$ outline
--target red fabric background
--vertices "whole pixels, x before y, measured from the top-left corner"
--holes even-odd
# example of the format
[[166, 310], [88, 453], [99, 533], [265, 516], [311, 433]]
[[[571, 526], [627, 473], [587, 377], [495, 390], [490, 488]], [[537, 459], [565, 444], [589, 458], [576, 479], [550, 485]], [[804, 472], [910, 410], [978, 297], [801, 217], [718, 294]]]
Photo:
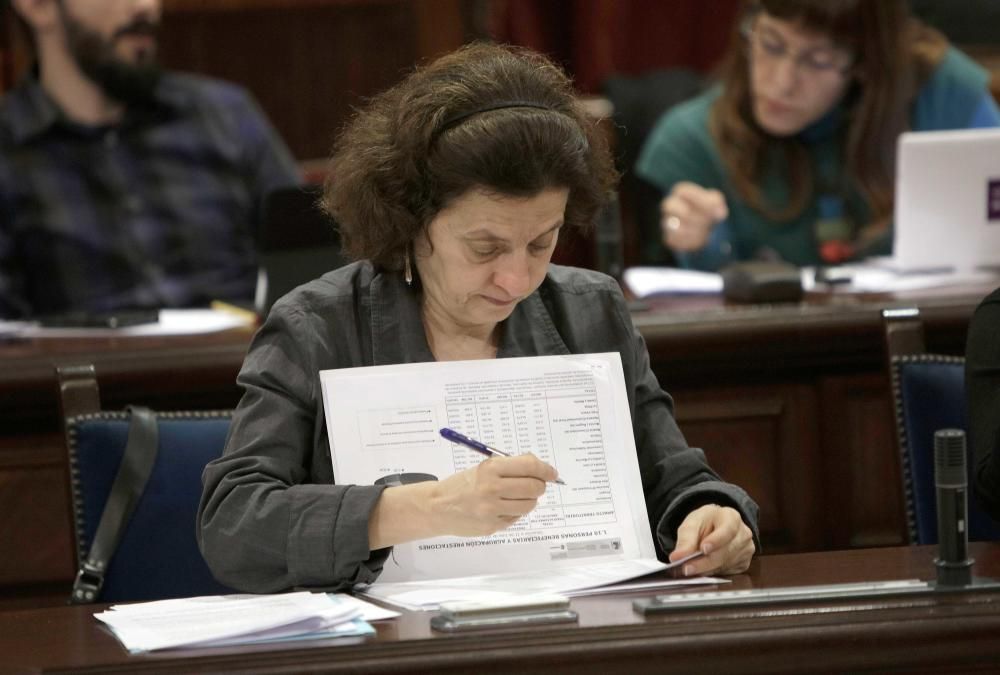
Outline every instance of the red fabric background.
[[496, 40], [530, 47], [553, 57], [573, 74], [579, 91], [586, 93], [598, 93], [605, 78], [614, 73], [634, 75], [650, 69], [683, 66], [706, 72], [714, 66], [725, 50], [732, 25], [740, 5], [740, 0], [496, 0], [492, 4], [490, 32]]

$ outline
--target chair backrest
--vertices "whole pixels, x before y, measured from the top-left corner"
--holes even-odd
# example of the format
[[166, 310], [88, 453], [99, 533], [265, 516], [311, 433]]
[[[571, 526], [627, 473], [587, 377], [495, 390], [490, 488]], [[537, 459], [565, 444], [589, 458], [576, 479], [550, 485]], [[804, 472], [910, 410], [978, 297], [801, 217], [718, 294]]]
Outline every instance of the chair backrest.
[[[233, 592], [213, 578], [199, 550], [196, 538], [196, 515], [201, 492], [201, 473], [206, 463], [221, 455], [230, 423], [230, 411], [156, 412], [159, 441], [156, 459], [149, 478], [129, 522], [125, 525], [116, 551], [109, 562], [102, 592], [95, 600], [105, 602], [161, 599]], [[130, 416], [128, 412], [94, 410], [99, 398], [93, 366], [59, 368], [59, 375], [70, 469], [70, 486], [74, 515], [78, 565], [88, 553], [126, 446]]]
[[266, 316], [275, 301], [293, 289], [347, 263], [348, 259], [342, 252], [340, 235], [335, 223], [317, 205], [323, 186], [306, 185], [275, 189], [266, 198], [257, 244], [260, 267], [254, 307], [262, 318]]
[[[967, 430], [964, 361], [962, 357], [925, 353], [922, 323], [917, 310], [889, 310], [883, 313], [889, 358], [888, 365], [895, 411], [898, 446], [909, 541], [913, 544], [935, 544], [938, 540], [934, 457], [934, 432], [946, 428]], [[970, 540], [994, 540], [1000, 537], [1000, 526], [979, 509], [974, 500], [969, 499], [968, 531]], [[967, 460], [971, 486], [972, 462]]]
[[633, 231], [630, 235], [635, 238], [635, 260], [625, 260], [629, 264], [673, 264], [674, 260], [668, 249], [663, 246], [659, 228], [661, 191], [638, 177], [633, 170], [646, 138], [666, 111], [675, 105], [699, 94], [705, 86], [705, 78], [695, 71], [681, 68], [651, 70], [637, 76], [617, 75], [608, 78], [603, 84], [603, 92], [613, 106], [613, 117], [617, 133], [615, 151], [622, 176], [619, 188], [622, 204], [630, 219]]

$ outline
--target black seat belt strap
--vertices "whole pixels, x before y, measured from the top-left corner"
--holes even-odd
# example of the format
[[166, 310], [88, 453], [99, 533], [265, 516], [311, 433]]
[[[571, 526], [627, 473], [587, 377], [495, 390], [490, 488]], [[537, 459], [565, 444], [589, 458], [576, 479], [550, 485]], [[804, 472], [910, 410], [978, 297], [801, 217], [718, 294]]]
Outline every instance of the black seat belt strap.
[[130, 406], [130, 422], [126, 446], [117, 474], [111, 488], [88, 554], [81, 563], [72, 589], [71, 604], [93, 603], [99, 596], [110, 560], [114, 554], [124, 530], [144, 489], [153, 467], [158, 450], [158, 431], [156, 416], [148, 407]]

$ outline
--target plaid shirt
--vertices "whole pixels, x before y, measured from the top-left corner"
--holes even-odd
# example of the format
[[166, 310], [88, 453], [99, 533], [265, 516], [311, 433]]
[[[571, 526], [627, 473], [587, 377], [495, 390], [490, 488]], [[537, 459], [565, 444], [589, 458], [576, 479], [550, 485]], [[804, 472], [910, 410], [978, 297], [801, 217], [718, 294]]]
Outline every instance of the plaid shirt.
[[203, 305], [214, 299], [252, 299], [257, 272], [253, 237], [264, 196], [273, 188], [299, 183], [293, 158], [248, 93], [234, 85], [187, 75], [164, 74], [152, 104], [130, 107], [120, 125], [87, 128], [67, 120], [32, 75], [0, 100], [0, 319], [76, 310], [105, 311], [136, 307], [179, 307]]

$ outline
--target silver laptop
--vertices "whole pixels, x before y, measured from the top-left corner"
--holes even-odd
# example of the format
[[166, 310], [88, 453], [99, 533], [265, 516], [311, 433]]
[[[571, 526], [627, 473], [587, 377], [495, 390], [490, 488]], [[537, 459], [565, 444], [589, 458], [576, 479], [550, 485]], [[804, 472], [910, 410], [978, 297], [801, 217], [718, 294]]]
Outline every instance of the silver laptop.
[[903, 133], [898, 141], [893, 252], [889, 265], [899, 272], [950, 271], [965, 273], [979, 270], [1000, 268], [1000, 129], [971, 129], [965, 130]]

